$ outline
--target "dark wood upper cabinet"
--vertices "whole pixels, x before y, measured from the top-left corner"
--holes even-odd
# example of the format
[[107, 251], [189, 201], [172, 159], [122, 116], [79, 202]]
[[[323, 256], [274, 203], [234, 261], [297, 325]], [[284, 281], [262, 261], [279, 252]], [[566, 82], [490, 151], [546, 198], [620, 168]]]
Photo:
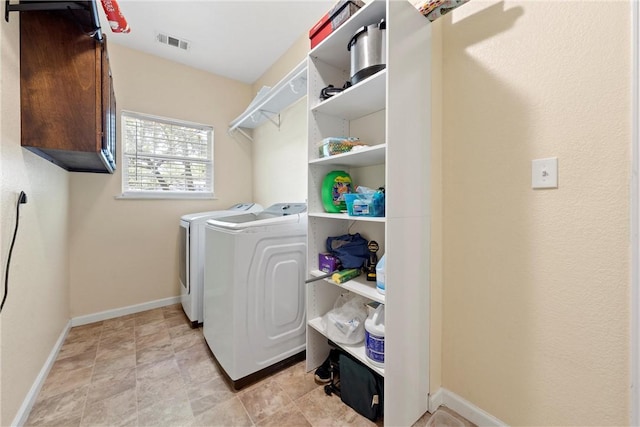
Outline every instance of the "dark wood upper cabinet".
[[113, 173], [116, 166], [116, 115], [115, 100], [105, 38], [101, 41], [91, 38], [89, 14], [84, 11], [72, 10], [32, 11], [20, 13], [21, 134], [22, 146], [69, 171], [86, 172]]

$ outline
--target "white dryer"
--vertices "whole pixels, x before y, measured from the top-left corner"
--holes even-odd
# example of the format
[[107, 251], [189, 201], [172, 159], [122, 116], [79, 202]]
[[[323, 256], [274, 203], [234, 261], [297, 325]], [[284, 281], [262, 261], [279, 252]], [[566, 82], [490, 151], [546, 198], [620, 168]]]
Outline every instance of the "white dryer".
[[238, 389], [271, 372], [303, 358], [305, 347], [305, 300], [306, 230], [307, 226], [306, 203], [278, 203], [261, 212], [208, 220], [205, 227], [204, 312], [203, 334], [208, 345], [234, 387]]
[[204, 232], [205, 222], [210, 219], [236, 215], [249, 212], [260, 212], [263, 208], [259, 204], [251, 203], [240, 203], [223, 210], [202, 212], [184, 215], [180, 220], [179, 269], [179, 282], [181, 294], [181, 302], [184, 311], [194, 327], [203, 322], [203, 287], [204, 277], [203, 273], [204, 253]]

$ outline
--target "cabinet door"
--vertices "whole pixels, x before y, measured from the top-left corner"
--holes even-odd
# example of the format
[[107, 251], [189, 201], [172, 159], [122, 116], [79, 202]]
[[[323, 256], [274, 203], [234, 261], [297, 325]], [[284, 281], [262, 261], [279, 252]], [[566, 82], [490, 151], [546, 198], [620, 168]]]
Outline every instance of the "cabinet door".
[[100, 138], [101, 143], [100, 150], [106, 167], [113, 171], [116, 167], [116, 102], [113, 85], [113, 81], [109, 63], [106, 45], [106, 35], [105, 40], [101, 47], [101, 92], [101, 126], [102, 126]]
[[115, 132], [108, 131], [115, 128], [115, 111], [110, 80], [106, 46], [83, 32], [81, 28], [89, 28], [84, 21], [89, 20], [88, 14], [77, 10], [26, 11], [20, 14], [21, 142], [23, 147], [69, 171], [109, 173], [115, 170]]
[[96, 41], [77, 30], [77, 24], [65, 15], [48, 12], [35, 12], [21, 13], [21, 100], [22, 122], [22, 145], [47, 149], [68, 150], [84, 152], [91, 151], [96, 152], [96, 117], [96, 96], [102, 89], [95, 84], [100, 81], [100, 68], [96, 66]]

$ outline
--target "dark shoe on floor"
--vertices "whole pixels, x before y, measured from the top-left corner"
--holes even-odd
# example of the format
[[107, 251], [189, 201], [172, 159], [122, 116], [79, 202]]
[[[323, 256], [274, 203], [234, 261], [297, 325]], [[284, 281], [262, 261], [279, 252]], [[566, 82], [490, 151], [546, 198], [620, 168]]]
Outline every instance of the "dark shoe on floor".
[[331, 380], [331, 374], [328, 366], [327, 365], [326, 367], [324, 362], [321, 366], [316, 369], [314, 377], [316, 382], [323, 384], [328, 384]]
[[324, 384], [331, 382], [333, 376], [333, 372], [337, 370], [339, 353], [336, 349], [331, 349], [329, 355], [322, 365], [316, 369], [314, 376], [315, 380], [319, 383]]

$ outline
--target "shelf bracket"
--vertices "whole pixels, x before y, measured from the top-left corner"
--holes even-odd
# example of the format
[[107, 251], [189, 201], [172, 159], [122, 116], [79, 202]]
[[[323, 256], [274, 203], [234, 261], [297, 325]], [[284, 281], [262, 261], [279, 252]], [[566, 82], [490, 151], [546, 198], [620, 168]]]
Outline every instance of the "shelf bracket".
[[244, 136], [246, 138], [252, 142], [253, 142], [253, 138], [243, 130], [241, 128], [237, 127], [235, 128], [229, 129], [229, 134], [233, 135], [233, 133], [237, 131], [238, 132]]
[[[280, 114], [278, 113], [269, 112], [265, 110], [259, 110], [259, 113], [262, 115], [272, 123], [280, 130]], [[276, 116], [277, 116], [277, 121], [272, 118]]]

